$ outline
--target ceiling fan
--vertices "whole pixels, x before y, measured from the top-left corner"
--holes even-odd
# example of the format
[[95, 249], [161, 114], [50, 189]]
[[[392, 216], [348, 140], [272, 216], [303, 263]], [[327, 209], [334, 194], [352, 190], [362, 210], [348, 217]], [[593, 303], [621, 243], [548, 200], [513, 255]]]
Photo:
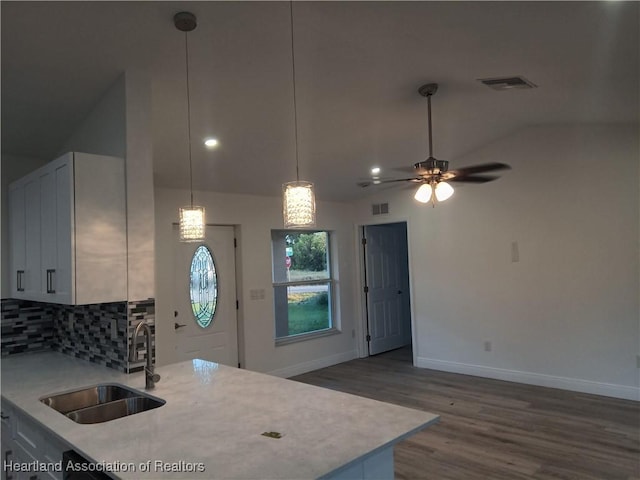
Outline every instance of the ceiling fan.
[[372, 185], [407, 182], [420, 185], [415, 194], [415, 200], [424, 203], [431, 201], [434, 206], [436, 201], [440, 202], [446, 200], [452, 195], [454, 190], [448, 182], [471, 183], [485, 183], [497, 179], [496, 175], [478, 175], [501, 170], [510, 169], [510, 165], [495, 162], [471, 166], [452, 170], [448, 169], [449, 161], [436, 159], [433, 154], [431, 107], [431, 98], [436, 92], [439, 84], [433, 83], [422, 85], [418, 90], [419, 94], [427, 98], [428, 108], [428, 132], [429, 156], [426, 160], [415, 163], [412, 167], [395, 169], [415, 174], [409, 178], [383, 180], [374, 178], [369, 181], [359, 182], [358, 185], [363, 188]]

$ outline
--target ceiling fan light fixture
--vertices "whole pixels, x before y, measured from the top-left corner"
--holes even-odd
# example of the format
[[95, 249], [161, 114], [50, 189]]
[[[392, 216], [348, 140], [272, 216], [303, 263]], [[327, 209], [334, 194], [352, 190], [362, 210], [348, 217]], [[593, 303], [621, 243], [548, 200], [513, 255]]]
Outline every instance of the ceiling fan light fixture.
[[437, 184], [435, 188], [435, 195], [436, 199], [440, 202], [445, 201], [453, 195], [454, 191], [453, 187], [449, 184], [443, 181]]
[[415, 200], [422, 203], [427, 203], [431, 200], [432, 192], [432, 188], [430, 184], [424, 183], [419, 187], [414, 196]]
[[296, 181], [283, 184], [283, 210], [284, 224], [285, 228], [307, 228], [314, 227], [316, 223], [316, 209], [315, 196], [313, 188], [313, 183], [304, 181]]

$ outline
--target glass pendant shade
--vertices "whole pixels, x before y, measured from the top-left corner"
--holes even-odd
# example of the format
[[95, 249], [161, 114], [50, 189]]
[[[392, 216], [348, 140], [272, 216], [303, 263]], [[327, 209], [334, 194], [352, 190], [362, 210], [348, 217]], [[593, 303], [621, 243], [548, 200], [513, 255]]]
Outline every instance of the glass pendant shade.
[[196, 206], [192, 206], [188, 207], [183, 207], [179, 208], [179, 215], [180, 219], [179, 223], [180, 237], [180, 242], [196, 242], [203, 241], [205, 237], [205, 211], [204, 207]]
[[426, 183], [420, 186], [416, 192], [414, 196], [415, 200], [422, 203], [427, 203], [430, 201], [432, 193], [432, 186]]
[[313, 188], [313, 183], [304, 181], [296, 181], [283, 184], [283, 208], [284, 224], [285, 228], [297, 228], [314, 227], [316, 223], [316, 211], [315, 196]]
[[435, 193], [436, 199], [440, 202], [444, 201], [453, 196], [454, 190], [452, 186], [445, 182], [439, 182], [435, 188]]

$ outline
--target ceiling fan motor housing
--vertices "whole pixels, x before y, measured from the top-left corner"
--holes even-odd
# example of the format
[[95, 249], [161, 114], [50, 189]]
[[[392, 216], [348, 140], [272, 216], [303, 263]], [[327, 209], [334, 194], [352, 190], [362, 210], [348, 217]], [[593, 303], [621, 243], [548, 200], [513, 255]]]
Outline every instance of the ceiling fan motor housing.
[[420, 172], [425, 172], [431, 174], [437, 174], [442, 173], [447, 171], [449, 162], [445, 160], [440, 160], [430, 157], [424, 161], [413, 164], [415, 169]]

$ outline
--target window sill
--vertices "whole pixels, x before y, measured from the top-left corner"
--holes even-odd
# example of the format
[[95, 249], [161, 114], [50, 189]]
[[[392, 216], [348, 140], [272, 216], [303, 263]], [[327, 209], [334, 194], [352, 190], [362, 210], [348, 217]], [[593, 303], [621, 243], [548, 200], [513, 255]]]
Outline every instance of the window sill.
[[333, 335], [343, 333], [336, 328], [331, 328], [325, 330], [317, 331], [284, 337], [278, 338], [275, 339], [275, 346], [281, 346], [290, 344], [314, 339]]

